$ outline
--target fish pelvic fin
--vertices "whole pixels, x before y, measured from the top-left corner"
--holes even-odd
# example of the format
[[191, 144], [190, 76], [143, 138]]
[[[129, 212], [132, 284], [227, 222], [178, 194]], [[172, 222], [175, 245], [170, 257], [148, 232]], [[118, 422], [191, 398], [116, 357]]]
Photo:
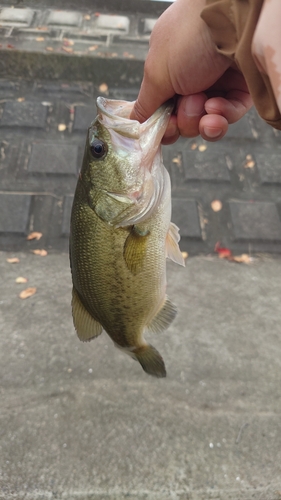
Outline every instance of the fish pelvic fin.
[[160, 378], [166, 377], [166, 372], [165, 365], [163, 359], [157, 350], [151, 345], [148, 344], [134, 349], [131, 354], [141, 365], [143, 369], [147, 374]]
[[73, 287], [72, 294], [72, 309], [73, 321], [78, 337], [82, 341], [89, 341], [101, 334], [103, 329], [102, 325], [93, 318], [86, 309], [82, 303], [75, 289]]
[[174, 319], [177, 313], [177, 308], [166, 295], [164, 304], [151, 321], [147, 326], [147, 329], [155, 333], [161, 332], [167, 329]]
[[179, 230], [179, 229], [175, 224], [171, 222], [170, 224], [168, 233], [166, 239], [166, 257], [170, 259], [176, 263], [185, 267], [185, 262], [180, 250], [178, 243], [180, 239]]

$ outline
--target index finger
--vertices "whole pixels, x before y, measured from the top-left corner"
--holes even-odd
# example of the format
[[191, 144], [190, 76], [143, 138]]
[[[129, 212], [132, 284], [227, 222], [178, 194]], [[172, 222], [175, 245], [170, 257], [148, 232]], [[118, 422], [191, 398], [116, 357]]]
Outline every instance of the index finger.
[[157, 68], [150, 69], [149, 61], [147, 58], [144, 71], [144, 75], [139, 94], [130, 116], [131, 119], [137, 120], [141, 123], [145, 121], [167, 100], [174, 96], [174, 91], [171, 84], [165, 82], [165, 78], [161, 79], [157, 78]]

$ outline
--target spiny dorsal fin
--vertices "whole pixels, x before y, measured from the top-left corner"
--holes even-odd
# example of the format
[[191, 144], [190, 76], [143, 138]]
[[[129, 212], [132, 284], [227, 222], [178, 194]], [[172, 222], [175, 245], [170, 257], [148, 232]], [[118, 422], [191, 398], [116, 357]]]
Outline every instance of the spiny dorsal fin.
[[185, 267], [185, 262], [180, 250], [178, 243], [180, 239], [179, 230], [179, 229], [174, 223], [170, 222], [169, 230], [166, 239], [166, 257], [170, 259], [176, 263]]
[[101, 334], [103, 329], [102, 325], [93, 318], [85, 308], [79, 298], [77, 293], [73, 287], [72, 294], [72, 308], [73, 322], [78, 336], [81, 341], [89, 341], [94, 338]]
[[147, 326], [148, 329], [153, 332], [158, 333], [163, 331], [167, 329], [174, 319], [177, 313], [177, 311], [176, 307], [170, 300], [166, 295], [166, 297], [165, 301], [162, 307]]
[[140, 230], [137, 226], [133, 226], [126, 240], [124, 247], [124, 258], [127, 266], [130, 271], [135, 275], [141, 271], [145, 257], [146, 251], [149, 235], [149, 231], [144, 231]]

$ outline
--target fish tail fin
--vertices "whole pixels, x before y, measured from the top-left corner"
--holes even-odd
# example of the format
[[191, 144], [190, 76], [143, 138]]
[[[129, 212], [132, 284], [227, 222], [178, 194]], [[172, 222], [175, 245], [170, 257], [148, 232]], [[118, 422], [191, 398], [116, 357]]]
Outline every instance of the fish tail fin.
[[138, 360], [142, 367], [145, 372], [153, 376], [160, 378], [166, 377], [166, 371], [164, 362], [161, 356], [157, 350], [153, 346], [148, 344], [135, 349], [134, 349], [132, 353], [135, 359]]

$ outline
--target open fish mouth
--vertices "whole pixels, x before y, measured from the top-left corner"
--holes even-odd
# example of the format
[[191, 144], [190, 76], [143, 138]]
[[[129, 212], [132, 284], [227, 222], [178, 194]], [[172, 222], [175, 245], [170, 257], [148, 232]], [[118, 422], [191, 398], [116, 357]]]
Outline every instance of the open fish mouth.
[[173, 109], [173, 104], [172, 100], [169, 101], [156, 110], [154, 114], [143, 123], [130, 119], [130, 115], [134, 105], [134, 101], [131, 102], [119, 100], [113, 100], [102, 97], [98, 97], [97, 100], [98, 118], [100, 123], [104, 125], [107, 129], [112, 130], [125, 137], [137, 140], [141, 140], [144, 148], [148, 146], [147, 141], [147, 135], [154, 136], [154, 141], [159, 145], [166, 129], [169, 119]]

